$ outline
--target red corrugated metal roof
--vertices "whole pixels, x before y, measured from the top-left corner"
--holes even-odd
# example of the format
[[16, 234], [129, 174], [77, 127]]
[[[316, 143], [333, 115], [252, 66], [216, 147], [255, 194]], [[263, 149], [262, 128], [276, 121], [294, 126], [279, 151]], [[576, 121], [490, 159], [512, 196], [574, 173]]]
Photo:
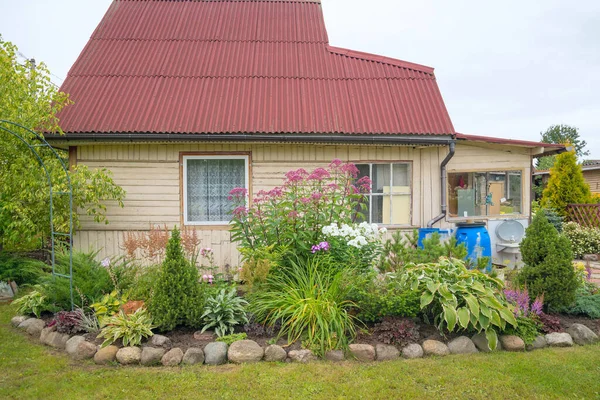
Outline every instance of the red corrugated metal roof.
[[70, 94], [75, 103], [60, 113], [61, 127], [68, 133], [320, 133], [377, 134], [415, 134], [434, 135], [455, 133], [431, 68], [399, 60], [329, 46], [320, 3], [313, 0], [263, 1], [167, 1], [115, 0], [70, 71], [61, 89]]

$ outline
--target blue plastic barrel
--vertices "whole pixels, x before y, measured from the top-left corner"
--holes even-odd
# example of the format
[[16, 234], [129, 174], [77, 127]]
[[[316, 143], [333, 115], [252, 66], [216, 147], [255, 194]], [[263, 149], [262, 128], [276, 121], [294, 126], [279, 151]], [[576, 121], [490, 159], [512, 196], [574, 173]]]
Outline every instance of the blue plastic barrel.
[[456, 238], [458, 244], [465, 243], [467, 250], [467, 254], [466, 259], [471, 261], [473, 265], [476, 265], [478, 258], [485, 257], [490, 258], [486, 270], [487, 272], [491, 271], [491, 241], [484, 222], [479, 222], [474, 223], [458, 223], [456, 230]]
[[423, 248], [423, 240], [429, 237], [431, 234], [436, 233], [440, 234], [440, 229], [438, 228], [420, 228], [418, 233], [419, 233], [418, 243], [417, 243], [419, 248]]

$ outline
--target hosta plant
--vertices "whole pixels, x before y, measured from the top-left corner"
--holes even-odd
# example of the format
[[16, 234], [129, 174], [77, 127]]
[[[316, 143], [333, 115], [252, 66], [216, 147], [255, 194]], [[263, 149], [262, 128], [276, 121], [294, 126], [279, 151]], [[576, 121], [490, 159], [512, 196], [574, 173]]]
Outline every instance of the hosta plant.
[[208, 329], [213, 328], [216, 335], [219, 337], [233, 333], [236, 325], [244, 324], [248, 322], [245, 310], [245, 306], [248, 304], [247, 301], [237, 296], [235, 287], [228, 288], [222, 288], [213, 296], [207, 297], [205, 305], [204, 312], [201, 317], [205, 324], [202, 329], [202, 333]]
[[152, 329], [154, 328], [151, 317], [145, 309], [138, 309], [134, 314], [127, 315], [122, 311], [115, 315], [106, 317], [102, 319], [101, 324], [102, 329], [97, 338], [105, 338], [102, 344], [103, 348], [121, 339], [124, 346], [137, 346], [141, 344], [142, 339], [153, 335]]
[[425, 315], [433, 318], [434, 322], [441, 331], [469, 330], [479, 332], [484, 331], [491, 348], [495, 350], [497, 343], [497, 330], [502, 331], [506, 329], [507, 323], [516, 328], [517, 324], [512, 307], [507, 302], [502, 292], [503, 286], [502, 282], [479, 271], [467, 269], [463, 261], [455, 259], [441, 258], [438, 263], [421, 264], [407, 267], [399, 278], [406, 287], [421, 293], [420, 300], [420, 306]]
[[17, 313], [24, 315], [30, 315], [32, 314], [39, 318], [42, 311], [48, 311], [48, 307], [49, 305], [46, 297], [43, 293], [43, 289], [39, 285], [35, 285], [35, 290], [26, 295], [25, 295], [18, 299], [13, 302], [14, 305], [17, 306]]
[[99, 321], [106, 317], [112, 316], [118, 312], [120, 308], [123, 304], [127, 303], [127, 295], [120, 296], [119, 292], [115, 290], [110, 293], [103, 296], [100, 301], [94, 303], [90, 306], [94, 311], [95, 314]]

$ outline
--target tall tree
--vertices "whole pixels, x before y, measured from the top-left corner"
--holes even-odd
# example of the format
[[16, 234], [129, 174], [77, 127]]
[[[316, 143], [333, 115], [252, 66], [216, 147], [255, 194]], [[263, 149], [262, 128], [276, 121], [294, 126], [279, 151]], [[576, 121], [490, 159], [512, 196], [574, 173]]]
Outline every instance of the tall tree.
[[[7, 132], [0, 131], [0, 248], [28, 249], [47, 245], [50, 232], [49, 188], [46, 175], [31, 151], [23, 142]], [[51, 81], [49, 72], [43, 63], [36, 67], [29, 63], [20, 63], [17, 57], [17, 48], [9, 42], [5, 42], [0, 35], [0, 119], [12, 121], [32, 130], [43, 136], [44, 131], [62, 134], [56, 113], [71, 103], [67, 94], [61, 93]], [[121, 205], [125, 192], [114, 183], [108, 170], [90, 170], [84, 166], [75, 166], [69, 174], [72, 182], [74, 205], [99, 222], [106, 222], [104, 200], [112, 200]], [[57, 159], [46, 149], [37, 147], [49, 174], [55, 191], [66, 191], [67, 179]], [[56, 231], [67, 232], [69, 217], [68, 196], [54, 196], [54, 221]], [[29, 144], [38, 144], [28, 131], [10, 125], [1, 125], [18, 133]], [[61, 152], [64, 162], [68, 162], [66, 153]], [[76, 213], [73, 218], [78, 222]]]
[[550, 170], [550, 178], [547, 186], [544, 190], [540, 205], [553, 209], [562, 216], [566, 216], [567, 212], [567, 205], [574, 203], [592, 203], [593, 200], [589, 186], [584, 180], [581, 166], [577, 164], [577, 160], [575, 150], [557, 155], [555, 164]]
[[[578, 128], [572, 126], [559, 124], [550, 126], [545, 132], [540, 132], [542, 143], [567, 144], [572, 145], [578, 158], [589, 155], [589, 151], [584, 149], [587, 145], [586, 141], [581, 139]], [[556, 159], [555, 155], [554, 156], [543, 157], [539, 159], [536, 167], [539, 170], [548, 170], [553, 166]]]

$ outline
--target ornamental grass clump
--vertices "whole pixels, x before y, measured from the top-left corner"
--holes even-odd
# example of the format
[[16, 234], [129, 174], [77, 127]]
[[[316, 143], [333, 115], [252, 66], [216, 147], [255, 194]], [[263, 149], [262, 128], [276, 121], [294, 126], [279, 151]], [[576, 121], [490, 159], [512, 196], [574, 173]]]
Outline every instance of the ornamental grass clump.
[[438, 263], [407, 265], [399, 279], [405, 287], [421, 293], [420, 300], [420, 306], [426, 318], [431, 318], [440, 331], [452, 332], [458, 330], [485, 332], [491, 349], [495, 349], [498, 341], [497, 331], [503, 331], [507, 325], [518, 326], [512, 308], [507, 302], [502, 292], [503, 286], [502, 282], [477, 270], [468, 270], [462, 260], [442, 258]]
[[270, 327], [281, 325], [277, 338], [286, 336], [289, 344], [301, 339], [304, 345], [320, 356], [330, 349], [345, 349], [355, 335], [355, 319], [347, 310], [354, 304], [346, 300], [346, 290], [342, 284], [342, 272], [330, 273], [332, 269], [321, 265], [324, 261], [315, 257], [304, 264], [292, 261], [284, 273], [270, 275], [261, 290], [251, 294], [249, 309], [254, 315], [256, 321]]

